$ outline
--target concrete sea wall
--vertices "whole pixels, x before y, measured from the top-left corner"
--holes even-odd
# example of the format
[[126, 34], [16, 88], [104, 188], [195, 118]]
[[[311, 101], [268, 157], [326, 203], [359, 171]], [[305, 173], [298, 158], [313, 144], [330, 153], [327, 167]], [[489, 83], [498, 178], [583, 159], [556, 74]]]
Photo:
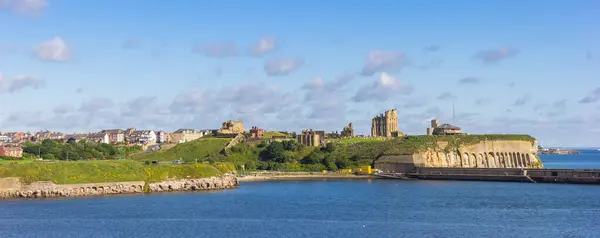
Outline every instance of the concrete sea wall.
[[418, 153], [401, 155], [381, 155], [375, 162], [375, 167], [386, 172], [409, 172], [418, 167], [455, 168], [542, 168], [543, 164], [537, 156], [537, 144], [535, 141], [503, 140], [498, 140], [486, 141], [488, 140], [469, 145], [464, 145], [452, 150], [446, 150], [447, 142], [438, 142], [438, 148], [431, 148]]
[[[100, 183], [72, 184], [57, 184], [47, 181], [34, 182], [29, 184], [22, 183], [19, 178], [0, 178], [0, 199], [21, 198], [40, 198], [63, 197], [75, 197], [122, 194], [133, 194], [144, 193], [144, 186], [147, 184], [143, 181], [122, 182]], [[215, 177], [196, 179], [185, 179], [159, 182], [148, 184], [148, 192], [189, 191], [196, 190], [208, 190], [233, 188], [238, 186], [237, 178], [233, 175], [227, 175], [220, 177]]]

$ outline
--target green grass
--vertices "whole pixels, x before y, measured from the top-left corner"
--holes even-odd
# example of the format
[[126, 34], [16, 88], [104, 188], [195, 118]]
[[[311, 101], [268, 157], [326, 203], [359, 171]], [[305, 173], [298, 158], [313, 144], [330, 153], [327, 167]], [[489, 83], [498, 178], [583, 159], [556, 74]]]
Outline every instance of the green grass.
[[24, 164], [36, 162], [34, 160], [30, 159], [18, 159], [2, 157], [0, 155], [0, 165], [18, 164]]
[[287, 138], [291, 138], [291, 136], [287, 134], [276, 131], [265, 131], [262, 138], [265, 139], [270, 139], [274, 136], [285, 136]]
[[330, 141], [344, 144], [363, 143], [370, 143], [368, 142], [376, 143], [380, 143], [385, 141], [381, 139], [376, 139], [368, 137], [356, 137], [352, 138], [346, 138], [334, 139]]
[[171, 179], [198, 178], [222, 175], [222, 171], [210, 164], [160, 165], [145, 165], [139, 162], [127, 160], [121, 160], [119, 161], [88, 161], [66, 162], [40, 162], [25, 164], [16, 164], [0, 166], [0, 177], [20, 177], [23, 181], [27, 183], [35, 181], [50, 181], [59, 184], [95, 183], [108, 182], [140, 181], [155, 182]]
[[219, 152], [231, 141], [231, 138], [200, 138], [200, 139], [177, 145], [167, 150], [162, 150], [155, 152], [147, 153], [132, 157], [132, 159], [139, 161], [166, 161], [183, 160], [187, 162], [195, 162], [195, 160], [202, 161], [214, 156], [218, 156]]
[[[476, 144], [483, 141], [523, 141], [533, 143], [536, 139], [528, 135], [524, 135], [508, 134], [504, 135], [500, 134], [484, 134], [480, 135], [465, 135], [443, 136], [430, 136], [426, 135], [420, 136], [409, 136], [397, 138], [384, 142], [390, 148], [383, 153], [388, 154], [410, 154], [415, 153], [429, 149], [435, 149], [441, 151], [448, 152], [457, 150], [461, 147]], [[438, 142], [446, 142], [448, 145], [444, 148], [440, 148]]]

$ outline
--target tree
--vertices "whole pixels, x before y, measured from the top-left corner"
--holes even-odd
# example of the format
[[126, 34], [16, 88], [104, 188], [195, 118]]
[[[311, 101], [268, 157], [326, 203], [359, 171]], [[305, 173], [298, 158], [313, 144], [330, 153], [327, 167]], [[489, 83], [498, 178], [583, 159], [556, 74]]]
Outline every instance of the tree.
[[283, 145], [285, 150], [290, 151], [294, 151], [298, 149], [298, 145], [296, 141], [292, 140], [287, 140], [282, 142]]
[[323, 164], [327, 167], [327, 170], [337, 170], [338, 168], [335, 162], [336, 162], [335, 159], [331, 158], [332, 157], [328, 157], [323, 160]]
[[283, 144], [279, 142], [273, 142], [268, 145], [264, 150], [260, 152], [260, 159], [264, 161], [283, 161], [285, 160], [285, 156]]
[[245, 167], [244, 165], [245, 170], [256, 170], [257, 166], [255, 162], [253, 161], [249, 161], [245, 163]]
[[321, 149], [324, 151], [330, 153], [334, 151], [335, 151], [336, 147], [336, 145], [335, 144], [330, 142], [331, 143], [327, 143], [325, 147]]
[[323, 160], [323, 154], [317, 150], [315, 150], [312, 152], [302, 160], [302, 163], [307, 164], [321, 164]]
[[347, 158], [343, 157], [341, 158], [336, 159], [335, 163], [337, 168], [340, 169], [345, 169], [349, 168], [350, 164], [351, 164], [349, 160]]

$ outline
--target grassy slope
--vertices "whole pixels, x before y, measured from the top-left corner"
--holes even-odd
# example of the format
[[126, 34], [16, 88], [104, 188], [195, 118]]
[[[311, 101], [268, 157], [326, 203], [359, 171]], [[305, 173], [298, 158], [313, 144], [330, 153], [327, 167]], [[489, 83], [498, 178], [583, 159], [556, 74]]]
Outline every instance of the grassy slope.
[[[435, 148], [441, 151], [450, 152], [464, 146], [475, 144], [484, 141], [521, 141], [532, 142], [536, 139], [528, 135], [519, 135], [509, 134], [505, 135], [499, 134], [484, 134], [482, 135], [467, 135], [445, 136], [408, 136], [399, 138], [385, 142], [388, 148], [385, 152], [387, 154], [407, 154], [414, 153], [425, 150], [429, 148]], [[440, 148], [437, 142], [447, 142], [448, 144], [444, 149]]]
[[206, 138], [203, 138], [185, 143], [179, 144], [174, 147], [167, 150], [161, 150], [156, 152], [144, 154], [131, 158], [138, 161], [150, 161], [154, 160], [159, 161], [172, 161], [181, 159], [187, 162], [194, 162], [197, 158], [200, 162], [208, 157], [217, 156], [220, 151], [231, 141], [231, 138], [217, 138], [210, 137]]
[[264, 132], [264, 133], [262, 138], [265, 139], [270, 139], [274, 136], [284, 136], [292, 138], [288, 135], [277, 131], [268, 131]]
[[0, 166], [0, 177], [20, 177], [24, 182], [41, 181], [52, 181], [59, 184], [94, 183], [106, 182], [139, 181], [153, 182], [162, 181], [167, 179], [186, 178], [198, 178], [214, 176], [218, 176], [222, 174], [220, 170], [213, 166], [208, 164], [164, 165], [151, 165], [147, 166], [140, 162], [125, 160], [119, 161], [94, 161], [60, 162], [51, 163], [43, 162], [37, 162], [26, 164], [17, 164]]

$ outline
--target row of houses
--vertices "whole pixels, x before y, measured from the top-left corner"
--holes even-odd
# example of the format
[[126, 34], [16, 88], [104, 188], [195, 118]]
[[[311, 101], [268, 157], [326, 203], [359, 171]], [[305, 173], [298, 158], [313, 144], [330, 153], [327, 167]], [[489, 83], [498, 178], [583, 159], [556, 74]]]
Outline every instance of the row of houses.
[[119, 143], [134, 144], [178, 143], [192, 141], [212, 132], [209, 130], [180, 129], [170, 133], [165, 132], [161, 130], [138, 130], [135, 128], [129, 128], [127, 129], [108, 129], [97, 132], [89, 133], [77, 133], [67, 134], [59, 132], [43, 131], [33, 133], [31, 132], [8, 132], [4, 133], [0, 132], [0, 145], [17, 144], [21, 144], [27, 141], [35, 142], [49, 139], [71, 141], [77, 142], [83, 140], [99, 143], [115, 144]]

